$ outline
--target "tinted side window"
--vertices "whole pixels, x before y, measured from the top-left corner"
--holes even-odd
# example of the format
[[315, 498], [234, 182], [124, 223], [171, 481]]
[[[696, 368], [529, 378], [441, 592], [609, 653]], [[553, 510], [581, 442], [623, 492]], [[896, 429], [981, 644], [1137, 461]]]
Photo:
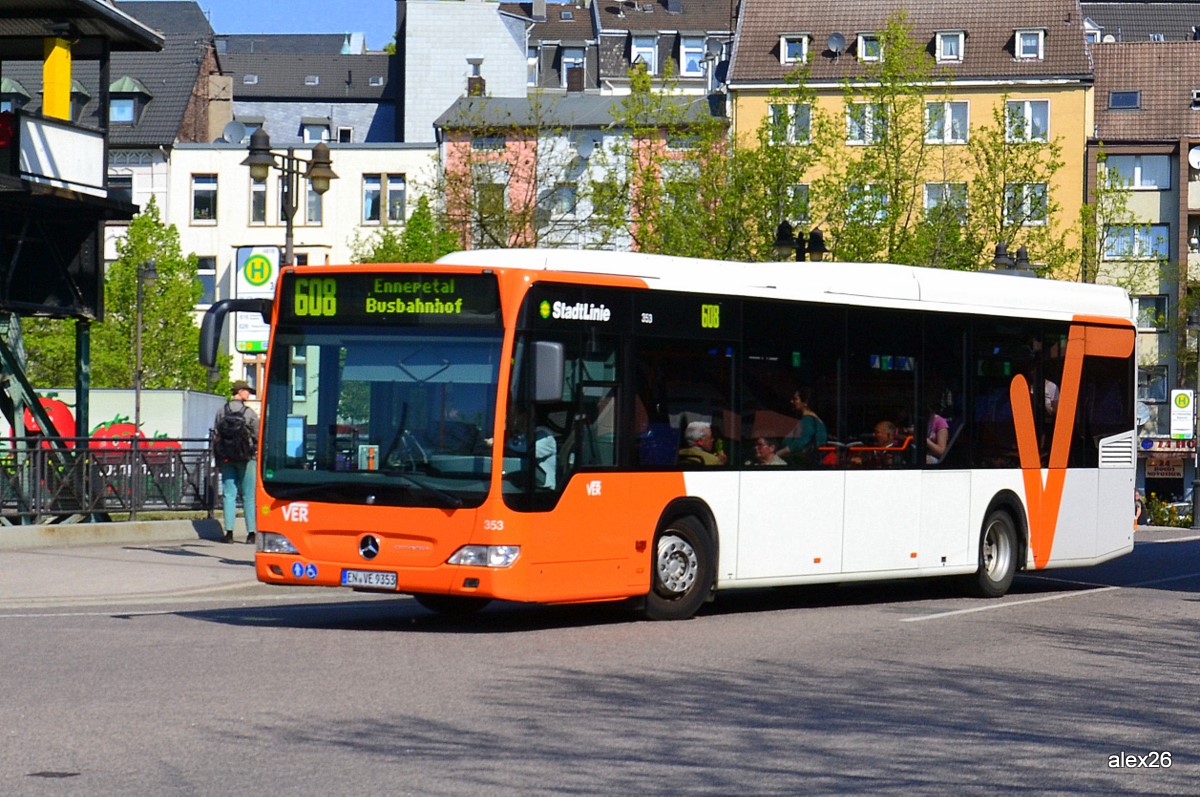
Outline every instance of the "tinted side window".
[[851, 467], [905, 467], [917, 465], [918, 423], [923, 426], [923, 415], [920, 411], [917, 381], [918, 361], [921, 351], [921, 317], [915, 313], [867, 308], [850, 308], [847, 318], [847, 350], [845, 392], [845, 436], [847, 464]]

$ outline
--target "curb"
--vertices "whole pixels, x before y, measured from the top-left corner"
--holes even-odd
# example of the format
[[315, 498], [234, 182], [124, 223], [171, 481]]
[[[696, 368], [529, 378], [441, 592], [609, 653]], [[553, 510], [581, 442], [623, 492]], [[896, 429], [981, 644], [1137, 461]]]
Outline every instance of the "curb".
[[198, 520], [167, 520], [103, 523], [87, 523], [56, 525], [39, 525], [0, 527], [0, 550], [17, 550], [39, 548], [113, 544], [130, 544], [193, 540], [197, 539], [218, 540], [223, 536], [221, 521], [214, 518]]

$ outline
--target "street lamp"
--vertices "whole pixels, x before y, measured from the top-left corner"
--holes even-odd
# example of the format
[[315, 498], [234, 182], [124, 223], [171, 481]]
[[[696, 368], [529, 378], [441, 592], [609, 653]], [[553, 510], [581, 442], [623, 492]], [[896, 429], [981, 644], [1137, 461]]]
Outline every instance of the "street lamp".
[[252, 180], [266, 181], [273, 166], [282, 172], [281, 204], [285, 222], [285, 240], [284, 265], [294, 265], [293, 242], [293, 227], [300, 188], [301, 166], [306, 165], [308, 169], [302, 173], [317, 194], [322, 195], [329, 189], [331, 180], [337, 178], [331, 167], [330, 149], [325, 142], [319, 142], [313, 147], [310, 161], [297, 156], [293, 147], [288, 147], [285, 154], [272, 152], [268, 133], [261, 126], [250, 136], [249, 155], [241, 164], [249, 167]]
[[811, 230], [807, 236], [795, 236], [793, 226], [784, 219], [777, 227], [775, 239], [772, 245], [772, 250], [776, 257], [781, 259], [785, 258], [794, 251], [796, 261], [804, 261], [807, 255], [811, 261], [820, 261], [829, 251], [825, 244], [822, 231], [818, 227]]
[[1017, 251], [1016, 259], [1009, 255], [1006, 244], [1001, 242], [996, 245], [994, 257], [992, 263], [994, 270], [1010, 272], [1023, 276], [1036, 276], [1036, 272], [1033, 271], [1025, 245], [1020, 246]]
[[132, 467], [134, 493], [131, 502], [130, 520], [136, 520], [137, 512], [139, 479], [136, 474], [140, 473], [139, 450], [138, 442], [141, 425], [141, 395], [143, 376], [143, 353], [142, 336], [145, 286], [153, 286], [158, 277], [155, 260], [151, 259], [138, 264], [136, 276], [135, 319], [135, 357], [134, 384], [134, 431], [131, 443], [134, 459]]

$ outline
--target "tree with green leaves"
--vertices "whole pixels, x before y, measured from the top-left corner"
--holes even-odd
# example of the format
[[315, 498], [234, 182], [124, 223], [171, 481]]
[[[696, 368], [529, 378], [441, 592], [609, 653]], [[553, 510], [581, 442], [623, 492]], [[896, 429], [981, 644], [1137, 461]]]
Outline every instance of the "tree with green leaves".
[[[118, 259], [109, 265], [104, 279], [105, 317], [93, 326], [90, 351], [91, 386], [95, 388], [131, 388], [134, 382], [138, 271], [143, 264], [153, 260], [158, 279], [143, 282], [142, 332], [143, 388], [151, 389], [221, 390], [228, 385], [211, 383], [208, 370], [197, 361], [199, 330], [192, 313], [202, 291], [196, 277], [196, 256], [182, 254], [176, 227], [163, 224], [154, 198], [131, 222], [125, 236], [117, 242]], [[70, 321], [38, 319], [26, 322], [25, 333], [30, 378], [35, 386], [62, 386], [74, 384], [74, 329]], [[223, 375], [228, 372], [228, 356], [223, 356], [217, 372]]]
[[433, 262], [442, 256], [458, 248], [458, 241], [453, 231], [446, 229], [434, 215], [427, 196], [421, 195], [417, 201], [417, 206], [402, 227], [384, 226], [365, 238], [355, 237], [351, 243], [352, 261], [356, 263], [390, 263]]

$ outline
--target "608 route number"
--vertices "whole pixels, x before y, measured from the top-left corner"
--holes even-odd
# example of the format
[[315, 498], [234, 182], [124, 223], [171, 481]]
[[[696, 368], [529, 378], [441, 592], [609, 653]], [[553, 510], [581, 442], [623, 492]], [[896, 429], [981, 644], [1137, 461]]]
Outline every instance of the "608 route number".
[[336, 279], [328, 278], [298, 278], [295, 283], [294, 300], [294, 312], [296, 316], [320, 316], [331, 317], [337, 314], [337, 301], [336, 297], [337, 287]]

